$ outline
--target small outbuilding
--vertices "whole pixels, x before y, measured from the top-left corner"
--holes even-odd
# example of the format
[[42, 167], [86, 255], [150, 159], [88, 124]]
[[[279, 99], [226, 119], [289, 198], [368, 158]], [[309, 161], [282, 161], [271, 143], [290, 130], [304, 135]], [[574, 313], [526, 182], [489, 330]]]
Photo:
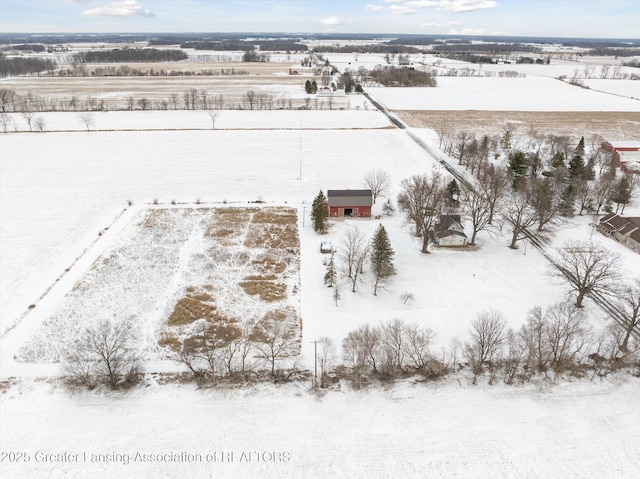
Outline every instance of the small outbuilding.
[[362, 218], [371, 216], [371, 210], [373, 202], [371, 190], [328, 190], [327, 194], [328, 208], [328, 213], [330, 217], [357, 217]]

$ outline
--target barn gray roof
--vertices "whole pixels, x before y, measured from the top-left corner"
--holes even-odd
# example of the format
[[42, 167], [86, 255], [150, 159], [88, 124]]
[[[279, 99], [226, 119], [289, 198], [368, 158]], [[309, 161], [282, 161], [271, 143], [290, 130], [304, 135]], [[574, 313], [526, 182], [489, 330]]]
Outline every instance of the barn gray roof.
[[371, 190], [327, 190], [328, 206], [346, 207], [357, 206], [372, 206], [372, 194]]

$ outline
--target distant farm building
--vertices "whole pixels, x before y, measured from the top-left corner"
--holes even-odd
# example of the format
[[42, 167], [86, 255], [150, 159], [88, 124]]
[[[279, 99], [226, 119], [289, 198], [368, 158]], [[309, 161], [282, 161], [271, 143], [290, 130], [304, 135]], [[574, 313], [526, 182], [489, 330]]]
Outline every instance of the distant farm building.
[[372, 195], [371, 190], [328, 190], [327, 194], [328, 206], [328, 212], [330, 217], [371, 217]]
[[443, 247], [447, 247], [466, 246], [468, 239], [463, 228], [460, 215], [441, 215], [438, 223], [435, 228], [434, 235], [434, 239], [437, 245]]
[[640, 174], [640, 141], [610, 141], [602, 144], [602, 149], [611, 153], [613, 165], [619, 166], [623, 171], [633, 173]]

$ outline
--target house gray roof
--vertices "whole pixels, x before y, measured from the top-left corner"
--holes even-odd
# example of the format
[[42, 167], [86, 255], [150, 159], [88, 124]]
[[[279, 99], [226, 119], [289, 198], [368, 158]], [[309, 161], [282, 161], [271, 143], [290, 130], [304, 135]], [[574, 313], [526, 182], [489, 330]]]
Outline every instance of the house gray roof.
[[640, 227], [640, 217], [630, 217], [626, 218], [612, 213], [601, 218], [600, 222], [600, 226], [610, 232], [618, 232], [623, 235], [625, 235], [634, 230]]
[[463, 232], [454, 230], [447, 230], [443, 231], [439, 231], [435, 232], [435, 236], [439, 238], [442, 238], [454, 235], [456, 235], [467, 238], [466, 237], [468, 236]]

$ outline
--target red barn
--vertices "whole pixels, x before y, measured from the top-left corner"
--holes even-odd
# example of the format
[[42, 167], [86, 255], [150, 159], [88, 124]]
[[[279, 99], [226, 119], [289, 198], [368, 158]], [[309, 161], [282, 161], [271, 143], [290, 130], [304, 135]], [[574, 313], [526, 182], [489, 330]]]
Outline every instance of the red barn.
[[613, 165], [618, 166], [624, 171], [638, 174], [640, 171], [640, 141], [610, 141], [602, 144], [602, 149], [603, 149], [612, 153], [612, 161]]
[[371, 190], [328, 190], [327, 195], [328, 202], [329, 216], [334, 217], [371, 217], [372, 195]]

